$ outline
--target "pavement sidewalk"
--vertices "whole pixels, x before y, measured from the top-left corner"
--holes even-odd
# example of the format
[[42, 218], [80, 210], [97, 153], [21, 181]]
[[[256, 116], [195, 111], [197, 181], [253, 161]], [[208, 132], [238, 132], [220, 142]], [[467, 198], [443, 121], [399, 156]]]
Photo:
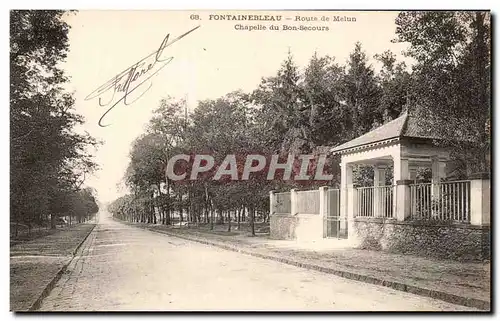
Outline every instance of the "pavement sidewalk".
[[94, 228], [95, 224], [79, 224], [70, 228], [58, 231], [52, 234], [25, 242], [16, 244], [10, 247], [10, 311], [27, 311], [35, 309], [36, 305], [40, 303], [43, 296], [47, 294], [68, 265], [80, 246]]
[[163, 225], [155, 225], [139, 223], [127, 223], [157, 232], [179, 237], [263, 258], [270, 259], [293, 265], [320, 271], [368, 283], [376, 284], [419, 295], [430, 297], [452, 303], [486, 310], [490, 310], [490, 262], [461, 262], [446, 260], [441, 260], [376, 251], [356, 249], [342, 246], [342, 240], [326, 240], [321, 242], [301, 243], [294, 241], [271, 240], [266, 236], [249, 237], [248, 235], [236, 233], [210, 233], [206, 231], [200, 232], [193, 228], [174, 228]]

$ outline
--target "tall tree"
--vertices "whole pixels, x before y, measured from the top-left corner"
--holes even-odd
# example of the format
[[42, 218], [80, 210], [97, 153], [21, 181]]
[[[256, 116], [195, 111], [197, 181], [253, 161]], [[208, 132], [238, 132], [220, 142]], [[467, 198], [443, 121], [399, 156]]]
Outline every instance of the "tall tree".
[[376, 114], [380, 100], [380, 89], [377, 82], [373, 68], [369, 63], [366, 55], [362, 48], [361, 43], [357, 42], [353, 51], [350, 55], [346, 67], [347, 71], [343, 80], [344, 100], [349, 117], [346, 120], [347, 124], [348, 136], [351, 139], [361, 135], [372, 129], [373, 124], [380, 116]]
[[439, 143], [453, 147], [453, 156], [463, 164], [462, 173], [469, 173], [479, 171], [489, 171], [490, 165], [490, 79], [491, 66], [490, 57], [490, 14], [486, 12], [407, 12], [399, 14], [396, 20], [397, 28], [397, 41], [411, 43], [407, 54], [417, 60], [414, 70], [413, 92], [416, 106], [415, 111], [420, 117], [424, 130], [431, 131], [442, 139]]
[[304, 72], [303, 90], [305, 107], [303, 112], [310, 128], [310, 146], [313, 150], [315, 146], [329, 145], [335, 145], [344, 141], [343, 133], [345, 129], [343, 125], [347, 116], [345, 107], [342, 103], [342, 81], [344, 74], [344, 68], [335, 63], [333, 58], [328, 56], [320, 57], [315, 52]]
[[294, 143], [299, 149], [310, 139], [310, 134], [309, 117], [303, 113], [304, 109], [304, 96], [303, 89], [300, 85], [301, 75], [297, 66], [293, 60], [292, 54], [289, 52], [288, 56], [279, 69], [276, 76], [272, 77], [264, 78], [258, 88], [253, 92], [252, 96], [254, 103], [260, 106], [262, 112], [263, 128], [263, 133], [271, 146], [277, 151], [288, 151]]
[[[11, 146], [11, 173], [10, 177], [11, 219], [31, 223], [40, 222], [49, 213], [62, 213], [63, 207], [60, 200], [65, 199], [72, 193], [79, 190], [87, 174], [95, 170], [96, 166], [89, 152], [89, 147], [96, 146], [98, 142], [87, 134], [79, 134], [74, 131], [75, 126], [82, 124], [84, 119], [74, 112], [74, 100], [71, 94], [65, 92], [63, 85], [68, 81], [60, 64], [66, 57], [68, 49], [68, 33], [69, 27], [64, 20], [65, 11], [35, 10], [13, 10], [10, 15], [10, 124]], [[51, 214], [53, 228], [55, 225], [55, 217]]]
[[380, 54], [375, 55], [375, 59], [382, 63], [382, 67], [380, 72], [378, 75], [378, 83], [380, 84], [381, 90], [380, 102], [376, 109], [377, 117], [375, 127], [398, 117], [404, 109], [408, 108], [407, 104], [409, 103], [411, 94], [411, 75], [407, 70], [405, 62], [397, 62], [395, 54], [388, 50]]

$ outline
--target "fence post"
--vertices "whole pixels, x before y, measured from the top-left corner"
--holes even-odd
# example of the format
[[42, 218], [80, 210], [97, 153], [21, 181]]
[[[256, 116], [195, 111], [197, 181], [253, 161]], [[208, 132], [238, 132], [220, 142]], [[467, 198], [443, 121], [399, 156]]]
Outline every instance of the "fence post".
[[355, 207], [358, 207], [357, 191], [352, 182], [346, 185], [345, 190], [339, 192], [342, 198], [342, 193], [345, 193], [345, 200], [346, 204], [345, 207], [346, 213], [345, 211], [346, 222], [345, 226], [347, 227], [347, 234], [349, 242], [354, 246], [360, 245], [360, 240], [356, 234], [355, 223]]
[[328, 187], [324, 186], [319, 188], [319, 210], [320, 220], [322, 224], [323, 228], [323, 238], [327, 237], [326, 236], [326, 220], [328, 208], [328, 204], [327, 191]]
[[355, 192], [353, 182], [353, 166], [342, 159], [341, 166], [341, 183], [339, 192], [340, 194], [340, 211], [339, 216], [344, 217], [346, 222], [345, 224], [346, 226], [348, 240], [354, 244], [358, 242], [355, 231], [354, 213], [354, 209], [356, 205], [354, 196]]
[[470, 208], [471, 212], [470, 215], [470, 223], [473, 225], [485, 226], [490, 225], [490, 181], [488, 173], [482, 173], [480, 174], [476, 174], [471, 177], [471, 181]]
[[395, 211], [396, 217], [398, 221], [403, 221], [410, 216], [410, 184], [413, 182], [410, 180], [396, 180], [396, 194], [394, 199], [395, 207]]
[[[417, 201], [418, 203], [417, 195], [417, 191], [418, 185], [416, 185], [415, 180], [412, 180], [412, 185], [411, 183], [409, 187], [410, 199], [410, 215], [416, 215], [417, 211]], [[420, 208], [422, 208], [422, 205], [420, 205]], [[425, 184], [424, 187], [425, 189]], [[432, 184], [431, 187], [432, 189]]]
[[273, 215], [275, 211], [275, 204], [276, 198], [275, 193], [272, 189], [270, 192], [269, 190], [269, 201], [270, 205], [269, 212], [269, 216]]
[[383, 207], [382, 199], [383, 193], [382, 189], [379, 187], [385, 185], [385, 167], [379, 166], [375, 166], [374, 171], [373, 206], [373, 216], [376, 217], [384, 216], [385, 210]]
[[298, 214], [297, 211], [297, 193], [296, 189], [291, 189], [290, 192], [291, 210], [291, 215], [293, 216]]

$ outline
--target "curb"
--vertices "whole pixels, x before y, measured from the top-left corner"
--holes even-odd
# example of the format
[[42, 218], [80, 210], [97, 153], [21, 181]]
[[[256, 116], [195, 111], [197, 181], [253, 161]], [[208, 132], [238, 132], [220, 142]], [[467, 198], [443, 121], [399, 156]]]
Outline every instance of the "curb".
[[176, 234], [178, 233], [160, 230], [156, 230], [149, 227], [140, 227], [142, 229], [183, 239], [217, 247], [224, 249], [257, 257], [276, 261], [281, 263], [335, 275], [341, 277], [362, 282], [391, 288], [400, 291], [436, 299], [450, 303], [468, 307], [475, 308], [489, 312], [491, 308], [490, 302], [478, 299], [465, 297], [444, 292], [410, 285], [394, 281], [386, 280], [374, 277], [353, 272], [330, 268], [309, 263], [304, 263], [291, 259], [268, 254], [264, 254], [249, 250], [238, 248], [232, 245], [222, 244], [204, 239]]
[[[42, 292], [38, 298], [31, 306], [27, 311], [32, 312], [38, 310], [41, 306], [42, 301], [48, 296], [57, 283], [61, 277], [66, 271], [69, 265], [74, 259], [76, 254], [83, 244], [88, 238], [95, 228], [96, 224], [94, 225], [83, 239], [77, 246], [73, 251], [71, 259], [69, 259], [67, 263], [63, 265], [56, 275], [54, 277], [47, 285]], [[17, 312], [22, 312], [21, 310]]]

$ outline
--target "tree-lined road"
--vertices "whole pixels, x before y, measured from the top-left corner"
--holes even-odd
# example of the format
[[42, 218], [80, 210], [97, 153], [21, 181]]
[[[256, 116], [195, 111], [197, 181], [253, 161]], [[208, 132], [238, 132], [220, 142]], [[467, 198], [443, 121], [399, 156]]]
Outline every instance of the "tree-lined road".
[[334, 310], [409, 310], [472, 310], [467, 308], [378, 286], [363, 283], [229, 251], [132, 227], [118, 222], [103, 213], [99, 223], [82, 247], [79, 255], [75, 258], [50, 294], [43, 302], [40, 310], [61, 311], [160, 310], [164, 311], [179, 310]]

